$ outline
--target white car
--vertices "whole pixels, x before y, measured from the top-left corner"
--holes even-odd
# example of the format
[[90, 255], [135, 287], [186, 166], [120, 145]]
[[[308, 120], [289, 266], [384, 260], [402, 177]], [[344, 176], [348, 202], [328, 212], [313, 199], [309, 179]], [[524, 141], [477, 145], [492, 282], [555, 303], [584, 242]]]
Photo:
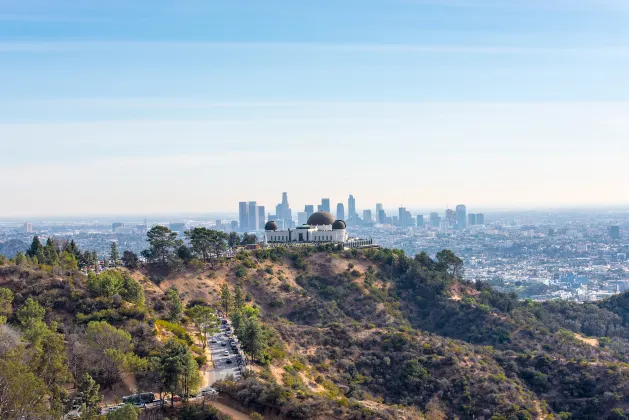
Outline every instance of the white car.
[[212, 388], [208, 388], [201, 391], [201, 395], [205, 396], [206, 395], [213, 395], [218, 394], [218, 391]]
[[225, 350], [223, 354], [226, 356], [229, 356], [229, 351]]

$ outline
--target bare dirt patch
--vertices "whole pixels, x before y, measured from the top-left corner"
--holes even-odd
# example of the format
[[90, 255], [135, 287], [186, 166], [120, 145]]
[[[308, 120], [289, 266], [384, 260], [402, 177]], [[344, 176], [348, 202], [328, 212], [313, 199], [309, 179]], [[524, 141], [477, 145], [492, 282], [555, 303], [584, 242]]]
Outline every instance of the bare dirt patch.
[[583, 336], [579, 334], [575, 334], [575, 338], [578, 340], [587, 344], [594, 347], [598, 347], [599, 346], [599, 342], [598, 339], [594, 338], [588, 338]]

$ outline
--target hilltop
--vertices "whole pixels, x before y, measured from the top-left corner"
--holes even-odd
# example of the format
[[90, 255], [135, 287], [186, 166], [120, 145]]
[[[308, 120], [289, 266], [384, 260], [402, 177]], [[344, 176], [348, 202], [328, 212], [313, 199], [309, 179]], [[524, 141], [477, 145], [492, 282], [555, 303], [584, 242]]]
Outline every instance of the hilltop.
[[[239, 382], [223, 381], [216, 385], [240, 410], [261, 412], [270, 418], [360, 418], [411, 419], [420, 418], [533, 419], [572, 418], [589, 419], [622, 418], [629, 409], [628, 366], [629, 330], [626, 294], [602, 302], [581, 305], [563, 302], [535, 303], [497, 292], [485, 285], [460, 280], [461, 261], [446, 250], [433, 260], [423, 253], [411, 258], [400, 251], [383, 249], [345, 250], [322, 246], [317, 248], [273, 248], [239, 252], [234, 258], [206, 263], [195, 262], [168, 271], [156, 266], [111, 270], [141, 287], [144, 299], [134, 301], [128, 294], [94, 297], [94, 282], [73, 270], [8, 264], [0, 268], [0, 286], [14, 291], [13, 308], [20, 308], [29, 296], [46, 308], [46, 320], [58, 322], [60, 333], [80, 338], [86, 323], [104, 321], [131, 334], [133, 342], [129, 349], [134, 357], [148, 358], [173, 337], [196, 342], [191, 318], [181, 318], [182, 331], [164, 322], [172, 308], [172, 289], [189, 308], [201, 303], [217, 310], [252, 309], [264, 345], [252, 350], [256, 357], [255, 372]], [[115, 389], [124, 379], [115, 373], [96, 378], [107, 389]], [[131, 369], [137, 383], [151, 385], [150, 369]], [[191, 353], [202, 364], [203, 351], [192, 342]], [[235, 311], [234, 322], [248, 323]], [[68, 365], [75, 360], [71, 350]], [[10, 326], [17, 320], [9, 315]]]

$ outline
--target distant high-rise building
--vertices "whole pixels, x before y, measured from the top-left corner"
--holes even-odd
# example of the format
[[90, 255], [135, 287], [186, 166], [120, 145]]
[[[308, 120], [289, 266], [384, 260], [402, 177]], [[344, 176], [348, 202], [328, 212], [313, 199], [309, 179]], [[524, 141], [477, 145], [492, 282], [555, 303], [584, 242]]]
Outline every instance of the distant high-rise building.
[[319, 212], [320, 211], [330, 212], [330, 199], [328, 198], [322, 198]]
[[249, 223], [248, 222], [249, 218], [248, 213], [248, 207], [247, 202], [239, 202], [239, 224], [240, 230], [243, 232], [247, 232]]
[[182, 222], [177, 222], [175, 223], [170, 223], [169, 226], [170, 230], [174, 232], [177, 232], [179, 235], [183, 235], [186, 229], [186, 224]]
[[282, 217], [283, 211], [283, 207], [281, 203], [276, 205], [275, 214], [275, 218], [279, 220], [284, 218]]
[[264, 227], [266, 221], [265, 218], [265, 206], [258, 206], [258, 228], [261, 229]]
[[314, 205], [305, 205], [305, 209], [304, 212], [306, 213], [307, 217], [310, 217], [314, 212]]
[[354, 196], [350, 194], [348, 200], [348, 213], [347, 217], [348, 221], [349, 221], [354, 224], [356, 223], [357, 216], [356, 209], [356, 204]]
[[405, 207], [400, 207], [398, 211], [398, 215], [399, 227], [409, 227], [413, 225], [411, 212], [407, 211]]
[[372, 223], [373, 221], [372, 216], [372, 212], [370, 209], [366, 209], [364, 210], [363, 211], [363, 221], [366, 223]]
[[116, 229], [117, 229], [124, 226], [124, 223], [120, 222], [114, 222], [116, 223], [112, 223], [112, 232], [116, 233]]
[[432, 212], [429, 217], [430, 221], [430, 225], [433, 227], [440, 228], [441, 218], [437, 212]]
[[308, 217], [309, 217], [306, 212], [298, 212], [297, 216], [298, 218], [298, 225], [305, 225], [307, 222]]
[[451, 224], [455, 224], [456, 222], [456, 215], [454, 210], [450, 209], [446, 209], [445, 214], [445, 221]]
[[466, 206], [462, 204], [456, 206], [456, 221], [457, 229], [461, 230], [466, 228], [467, 226], [467, 221]]
[[424, 227], [424, 218], [422, 214], [418, 214], [416, 217], [416, 226], [419, 227]]
[[476, 216], [476, 224], [479, 225], [484, 225], [484, 214], [482, 213], [477, 213]]
[[235, 231], [234, 232], [238, 231], [238, 221], [234, 220], [231, 223], [231, 231]]
[[379, 214], [380, 210], [383, 210], [383, 204], [381, 203], [377, 203], [376, 206], [376, 215]]
[[377, 215], [377, 222], [381, 224], [385, 224], [386, 222], [386, 217], [387, 219], [386, 213], [384, 209], [379, 209]]
[[248, 225], [247, 227], [249, 231], [254, 231], [259, 230], [259, 222], [258, 207], [256, 201], [250, 201], [248, 204]]
[[609, 234], [611, 239], [620, 239], [620, 226], [616, 225], [614, 226], [610, 226], [609, 230]]
[[223, 225], [222, 220], [218, 219], [215, 222], [215, 229], [218, 230], [223, 230]]
[[344, 207], [343, 203], [339, 203], [337, 204], [336, 215], [336, 219], [341, 220], [345, 220], [345, 214]]
[[285, 220], [289, 221], [292, 220], [292, 212], [289, 205], [287, 194], [287, 192], [282, 192], [282, 202], [276, 206], [276, 218], [279, 220]]
[[468, 224], [469, 226], [473, 226], [476, 225], [476, 214], [470, 213], [468, 216]]
[[32, 224], [27, 222], [27, 223], [24, 224], [24, 233], [33, 233]]
[[408, 224], [406, 218], [407, 212], [405, 208], [406, 207], [399, 207], [398, 212], [398, 219], [399, 225], [400, 227], [404, 227], [408, 226]]

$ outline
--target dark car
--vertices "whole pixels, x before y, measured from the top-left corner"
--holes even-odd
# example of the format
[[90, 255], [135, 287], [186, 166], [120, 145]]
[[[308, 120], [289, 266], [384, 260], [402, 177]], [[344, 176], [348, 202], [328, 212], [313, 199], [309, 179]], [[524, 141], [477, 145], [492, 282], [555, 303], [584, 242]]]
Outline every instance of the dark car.
[[224, 340], [223, 342], [221, 342], [222, 347], [223, 346], [227, 346], [227, 344]]
[[231, 364], [234, 362], [230, 359], [227, 359], [226, 362], [227, 364]]

